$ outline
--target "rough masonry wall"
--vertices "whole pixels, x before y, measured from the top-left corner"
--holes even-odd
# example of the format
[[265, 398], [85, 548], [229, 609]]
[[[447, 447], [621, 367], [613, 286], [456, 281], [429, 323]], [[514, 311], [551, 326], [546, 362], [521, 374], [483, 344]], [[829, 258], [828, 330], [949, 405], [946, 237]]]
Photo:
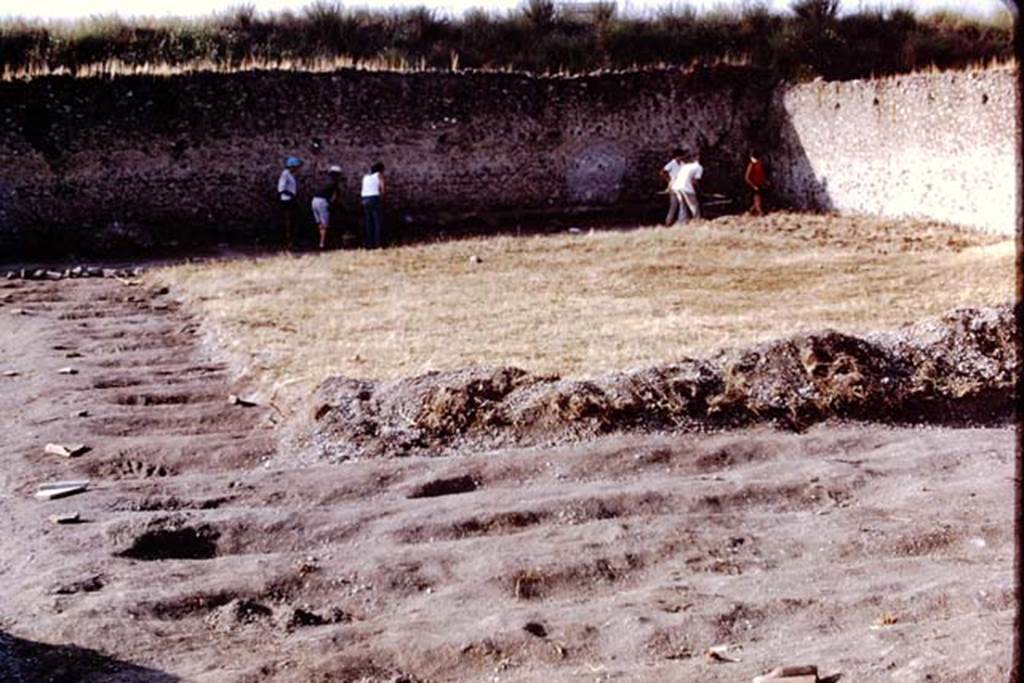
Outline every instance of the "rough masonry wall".
[[0, 84], [0, 261], [32, 254], [80, 252], [230, 238], [242, 234], [266, 237], [275, 234], [275, 186], [284, 156], [296, 153], [308, 162], [299, 180], [301, 205], [307, 212], [310, 195], [329, 163], [343, 166], [347, 216], [357, 216], [359, 179], [375, 159], [387, 164], [393, 230], [410, 234], [458, 222], [487, 225], [590, 210], [632, 211], [634, 216], [654, 217], [664, 210], [657, 173], [675, 144], [705, 148], [710, 190], [733, 192], [741, 183], [742, 164], [752, 131], [765, 130], [773, 84], [762, 73], [727, 68], [686, 73], [676, 70], [568, 78], [488, 73], [438, 74], [376, 73], [348, 70], [331, 73], [261, 72], [103, 78], [50, 77]]
[[1020, 176], [1019, 142], [1020, 131], [1016, 108], [1017, 68], [999, 68], [981, 71], [924, 74], [844, 82], [815, 82], [780, 88], [776, 95], [775, 112], [779, 136], [767, 154], [777, 197], [795, 207], [881, 215], [925, 217], [971, 226], [998, 233], [1014, 234], [1017, 224], [1017, 180]]

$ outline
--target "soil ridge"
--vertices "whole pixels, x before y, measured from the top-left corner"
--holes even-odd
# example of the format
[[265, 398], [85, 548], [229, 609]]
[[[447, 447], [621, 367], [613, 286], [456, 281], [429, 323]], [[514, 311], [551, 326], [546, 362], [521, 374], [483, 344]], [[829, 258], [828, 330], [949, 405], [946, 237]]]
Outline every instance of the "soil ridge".
[[286, 439], [310, 447], [327, 460], [415, 455], [443, 455], [511, 447], [570, 443], [617, 432], [697, 431], [768, 424], [797, 431], [830, 419], [896, 423], [961, 425], [1000, 424], [1012, 419], [1017, 365], [1017, 307], [1007, 304], [983, 308], [961, 308], [898, 330], [857, 337], [830, 330], [796, 335], [743, 348], [723, 350], [705, 359], [691, 359], [584, 380], [533, 374], [515, 367], [481, 367], [436, 372], [390, 381], [368, 381], [339, 376], [326, 379], [313, 393], [309, 407], [291, 427]]

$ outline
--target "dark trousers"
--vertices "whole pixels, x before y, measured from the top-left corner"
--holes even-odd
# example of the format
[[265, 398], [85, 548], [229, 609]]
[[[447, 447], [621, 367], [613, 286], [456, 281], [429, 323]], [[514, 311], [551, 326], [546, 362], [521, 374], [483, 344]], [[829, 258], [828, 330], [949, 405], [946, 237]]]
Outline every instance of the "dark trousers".
[[298, 216], [297, 207], [297, 201], [295, 199], [288, 201], [278, 200], [279, 210], [283, 227], [285, 244], [290, 250], [293, 245], [294, 234]]
[[380, 197], [363, 197], [362, 202], [364, 217], [364, 243], [367, 248], [379, 248], [383, 246], [383, 222], [382, 207]]

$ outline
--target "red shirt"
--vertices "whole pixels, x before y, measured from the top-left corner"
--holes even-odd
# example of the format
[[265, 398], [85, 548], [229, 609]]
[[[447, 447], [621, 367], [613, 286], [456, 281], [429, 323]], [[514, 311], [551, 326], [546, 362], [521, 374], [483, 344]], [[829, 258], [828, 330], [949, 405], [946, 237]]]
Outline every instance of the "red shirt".
[[759, 188], [763, 186], [765, 179], [765, 174], [763, 166], [760, 160], [751, 160], [747, 172], [747, 178], [751, 184], [757, 188]]

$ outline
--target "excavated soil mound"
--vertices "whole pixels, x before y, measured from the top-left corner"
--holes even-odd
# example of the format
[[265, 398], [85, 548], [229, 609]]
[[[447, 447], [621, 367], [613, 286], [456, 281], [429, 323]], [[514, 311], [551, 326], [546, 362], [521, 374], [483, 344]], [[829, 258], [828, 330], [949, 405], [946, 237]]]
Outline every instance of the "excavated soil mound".
[[315, 390], [309, 412], [292, 431], [292, 441], [313, 447], [320, 456], [333, 460], [369, 457], [441, 454], [508, 447], [568, 443], [616, 432], [702, 430], [770, 423], [798, 431], [828, 419], [872, 420], [899, 423], [994, 424], [1012, 417], [1017, 352], [1016, 310], [1011, 305], [989, 308], [964, 308], [894, 332], [855, 337], [832, 331], [799, 335], [742, 349], [723, 351], [713, 356], [582, 381], [534, 375], [517, 368], [473, 368], [380, 382], [332, 377]]

